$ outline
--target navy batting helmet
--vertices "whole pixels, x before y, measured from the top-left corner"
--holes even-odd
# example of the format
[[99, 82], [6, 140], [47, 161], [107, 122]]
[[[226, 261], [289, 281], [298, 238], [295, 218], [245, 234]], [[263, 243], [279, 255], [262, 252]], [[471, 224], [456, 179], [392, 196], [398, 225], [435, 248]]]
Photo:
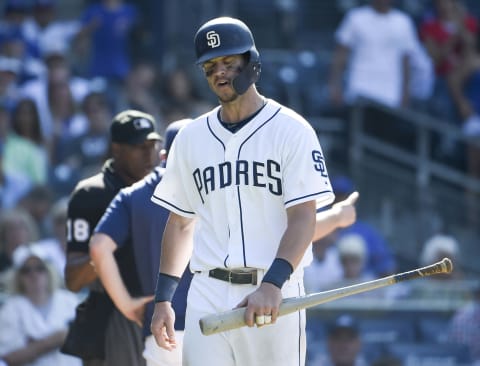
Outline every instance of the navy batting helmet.
[[246, 54], [248, 57], [248, 62], [245, 67], [233, 81], [233, 87], [238, 94], [243, 94], [247, 90], [249, 86], [257, 81], [260, 75], [261, 67], [259, 54], [256, 48], [252, 34], [249, 28], [241, 21], [237, 19], [229, 17], [220, 17], [211, 20], [202, 25], [197, 32], [194, 39], [196, 55], [197, 57], [196, 63], [201, 64], [213, 58], [231, 55]]

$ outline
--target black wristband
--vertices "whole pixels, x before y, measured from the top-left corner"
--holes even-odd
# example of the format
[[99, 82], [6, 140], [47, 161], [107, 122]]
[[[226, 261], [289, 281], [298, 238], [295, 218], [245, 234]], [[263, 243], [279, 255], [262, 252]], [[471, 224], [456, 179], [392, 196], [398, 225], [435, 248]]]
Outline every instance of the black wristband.
[[269, 269], [263, 277], [262, 282], [267, 282], [272, 284], [276, 286], [281, 289], [283, 285], [289, 278], [293, 271], [293, 267], [287, 260], [280, 258], [275, 258], [272, 264]]
[[180, 279], [179, 277], [173, 276], [166, 274], [162, 273], [158, 273], [154, 299], [155, 303], [160, 302], [166, 301], [171, 302], [172, 300]]

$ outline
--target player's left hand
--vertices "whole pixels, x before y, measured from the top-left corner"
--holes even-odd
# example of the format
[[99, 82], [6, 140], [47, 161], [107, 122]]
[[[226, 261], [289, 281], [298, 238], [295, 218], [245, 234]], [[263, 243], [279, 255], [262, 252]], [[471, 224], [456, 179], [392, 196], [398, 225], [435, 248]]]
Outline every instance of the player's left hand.
[[278, 315], [279, 307], [282, 300], [282, 294], [280, 289], [274, 285], [269, 283], [262, 283], [256, 290], [244, 298], [237, 306], [237, 308], [242, 307], [246, 307], [245, 316], [245, 321], [248, 327], [252, 327], [256, 324], [259, 328], [264, 325], [274, 324], [276, 322]]
[[177, 347], [175, 336], [174, 321], [175, 323], [175, 313], [172, 307], [170, 302], [164, 301], [155, 304], [154, 313], [152, 317], [151, 325], [150, 329], [155, 339], [158, 346], [167, 350], [171, 351]]

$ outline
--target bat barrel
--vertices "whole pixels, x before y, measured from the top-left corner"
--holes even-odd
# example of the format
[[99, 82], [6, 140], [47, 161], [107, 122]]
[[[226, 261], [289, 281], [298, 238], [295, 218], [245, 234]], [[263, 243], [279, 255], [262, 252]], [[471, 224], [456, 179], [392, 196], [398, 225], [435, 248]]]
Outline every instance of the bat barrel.
[[410, 271], [394, 275], [393, 275], [395, 282], [400, 282], [417, 278], [440, 274], [444, 273], [445, 274], [453, 272], [453, 265], [452, 261], [448, 258], [444, 258], [442, 261], [435, 263], [431, 265], [420, 268]]
[[[286, 298], [281, 302], [279, 310], [279, 316], [281, 316], [303, 309], [345, 297], [387, 286], [403, 281], [444, 273], [450, 273], [453, 269], [453, 265], [450, 259], [444, 258], [443, 260], [434, 264], [413, 270], [349, 286], [299, 297]], [[204, 335], [209, 335], [241, 327], [245, 325], [244, 315], [245, 313], [245, 308], [240, 308], [224, 312], [208, 315], [200, 319], [199, 323], [201, 330]]]

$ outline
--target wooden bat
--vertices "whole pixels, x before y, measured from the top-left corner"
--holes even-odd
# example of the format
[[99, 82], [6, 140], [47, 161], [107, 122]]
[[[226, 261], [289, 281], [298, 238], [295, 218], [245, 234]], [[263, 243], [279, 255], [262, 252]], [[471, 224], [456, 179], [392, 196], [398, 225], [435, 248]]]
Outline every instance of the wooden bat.
[[[308, 308], [345, 297], [387, 286], [400, 282], [443, 273], [450, 273], [453, 269], [453, 264], [449, 258], [445, 258], [438, 262], [424, 267], [401, 273], [391, 275], [386, 277], [353, 285], [321, 292], [309, 294], [304, 296], [285, 298], [280, 305], [279, 310], [279, 316], [281, 316], [295, 312], [299, 310]], [[244, 317], [245, 307], [235, 309], [202, 317], [199, 321], [202, 334], [209, 335], [238, 328], [246, 325]]]

